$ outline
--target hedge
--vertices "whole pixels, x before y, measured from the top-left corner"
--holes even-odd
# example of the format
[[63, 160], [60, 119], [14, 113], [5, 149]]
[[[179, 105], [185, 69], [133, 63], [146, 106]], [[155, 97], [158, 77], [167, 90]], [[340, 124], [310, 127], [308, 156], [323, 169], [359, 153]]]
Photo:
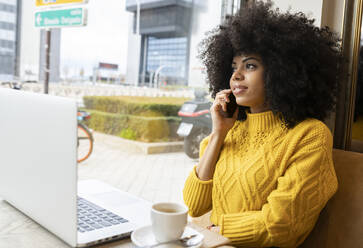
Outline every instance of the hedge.
[[[118, 114], [110, 113], [89, 109], [84, 109], [91, 114], [91, 118], [86, 121], [86, 125], [92, 129], [100, 132], [117, 136], [124, 138], [146, 142], [156, 142], [180, 140], [176, 132], [181, 120], [179, 117], [168, 117], [156, 116], [160, 113], [150, 111], [146, 111], [144, 116], [140, 116], [124, 114]], [[146, 114], [150, 117], [145, 117]]]
[[124, 96], [86, 96], [83, 98], [84, 104], [86, 109], [91, 109], [111, 113], [116, 113], [126, 115], [140, 115], [145, 116], [145, 113], [152, 113], [153, 117], [157, 112], [161, 116], [176, 116], [181, 106], [185, 101], [189, 100], [189, 98], [178, 98], [164, 97], [160, 98], [150, 97]]

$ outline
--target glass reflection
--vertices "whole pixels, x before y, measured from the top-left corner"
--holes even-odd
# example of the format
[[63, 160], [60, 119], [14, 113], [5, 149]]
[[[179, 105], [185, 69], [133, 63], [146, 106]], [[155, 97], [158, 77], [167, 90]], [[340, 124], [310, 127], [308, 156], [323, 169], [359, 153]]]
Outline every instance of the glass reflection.
[[363, 47], [362, 49], [363, 41], [361, 38], [361, 45], [359, 53], [358, 71], [356, 87], [356, 94], [354, 114], [353, 120], [352, 131], [352, 140], [351, 147], [353, 151], [362, 152], [363, 152]]

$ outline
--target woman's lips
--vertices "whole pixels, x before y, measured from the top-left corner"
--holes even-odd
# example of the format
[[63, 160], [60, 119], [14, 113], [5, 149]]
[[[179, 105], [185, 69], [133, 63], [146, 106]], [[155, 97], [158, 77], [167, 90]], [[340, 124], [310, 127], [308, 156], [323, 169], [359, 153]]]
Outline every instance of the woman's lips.
[[233, 90], [233, 94], [236, 95], [241, 94], [247, 91], [248, 87], [244, 86], [237, 86], [239, 87], [235, 87]]

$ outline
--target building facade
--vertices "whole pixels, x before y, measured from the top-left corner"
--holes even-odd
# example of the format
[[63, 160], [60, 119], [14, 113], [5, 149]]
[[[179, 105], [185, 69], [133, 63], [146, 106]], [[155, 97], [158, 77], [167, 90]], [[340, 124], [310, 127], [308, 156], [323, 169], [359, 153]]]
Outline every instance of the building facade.
[[[129, 47], [128, 62], [128, 67], [135, 66], [137, 69], [131, 72], [138, 75], [131, 80], [137, 81], [137, 85], [153, 85], [162, 83], [166, 84], [186, 84], [188, 76], [189, 54], [191, 23], [193, 7], [193, 1], [189, 0], [181, 0], [177, 1], [173, 0], [139, 0], [140, 12], [140, 17], [137, 16], [137, 1], [133, 0], [128, 0], [126, 3], [126, 10], [133, 13], [131, 22], [129, 35], [136, 42], [128, 41], [136, 48]], [[135, 59], [135, 55], [138, 55], [136, 61], [131, 61]], [[137, 23], [139, 19], [139, 27]]]
[[20, 42], [20, 31], [21, 15], [18, 13], [21, 13], [21, 0], [0, 0], [0, 81], [10, 81], [16, 79], [19, 75], [19, 58], [20, 54], [19, 50]]
[[[247, 0], [126, 0], [126, 10], [132, 13], [130, 17], [128, 48], [126, 81], [130, 84], [157, 87], [164, 84], [171, 85], [186, 85], [196, 87], [202, 87], [206, 86], [205, 71], [200, 61], [197, 57], [198, 53], [198, 45], [205, 37], [205, 33], [218, 26], [224, 19], [226, 15], [235, 13], [242, 5], [247, 3]], [[138, 5], [139, 7], [139, 18], [138, 15]]]

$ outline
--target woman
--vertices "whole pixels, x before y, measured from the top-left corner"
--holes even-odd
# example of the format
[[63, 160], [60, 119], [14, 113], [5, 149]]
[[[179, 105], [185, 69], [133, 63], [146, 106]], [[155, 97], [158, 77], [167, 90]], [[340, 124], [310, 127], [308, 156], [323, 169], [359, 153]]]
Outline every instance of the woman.
[[[343, 74], [338, 66], [342, 59], [337, 36], [325, 28], [319, 29], [303, 14], [282, 13], [272, 9], [271, 3], [258, 2], [241, 10], [240, 13], [227, 19], [226, 23], [213, 31], [202, 44], [201, 57], [206, 67], [212, 95], [215, 99], [211, 109], [213, 125], [211, 134], [200, 143], [200, 160], [187, 179], [183, 190], [184, 200], [189, 209], [189, 214], [194, 217], [201, 216], [211, 210], [211, 229], [229, 238], [233, 245], [244, 247], [296, 247], [301, 244], [315, 225], [320, 212], [336, 191], [338, 184], [332, 160], [332, 135], [323, 121], [333, 107], [338, 81]], [[228, 119], [226, 112], [230, 99], [230, 95], [234, 95], [238, 106], [232, 117]]]

